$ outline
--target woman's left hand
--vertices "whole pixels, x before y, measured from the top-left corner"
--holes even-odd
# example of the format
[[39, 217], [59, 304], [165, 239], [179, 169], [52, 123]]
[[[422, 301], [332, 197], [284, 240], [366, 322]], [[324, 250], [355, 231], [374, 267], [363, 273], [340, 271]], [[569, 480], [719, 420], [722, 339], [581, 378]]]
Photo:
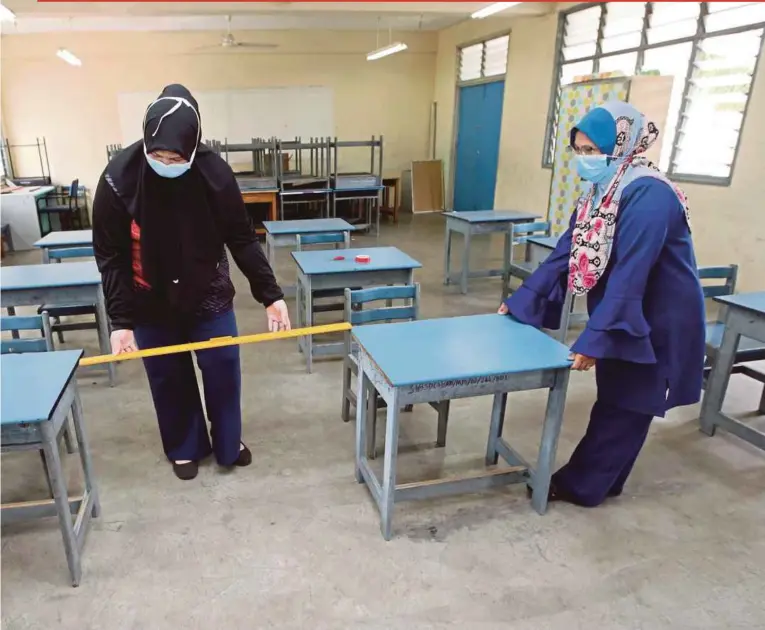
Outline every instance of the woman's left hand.
[[284, 300], [278, 300], [266, 308], [269, 332], [285, 331], [290, 330], [291, 326], [287, 306]]
[[573, 361], [571, 368], [572, 370], [583, 371], [588, 371], [596, 364], [596, 359], [577, 353], [572, 353], [568, 358]]

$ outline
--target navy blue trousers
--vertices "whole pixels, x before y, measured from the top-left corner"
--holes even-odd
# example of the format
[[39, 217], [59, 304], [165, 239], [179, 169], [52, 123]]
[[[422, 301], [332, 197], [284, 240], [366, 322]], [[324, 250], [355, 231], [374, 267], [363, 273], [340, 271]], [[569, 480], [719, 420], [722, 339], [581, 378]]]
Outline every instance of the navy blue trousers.
[[598, 400], [592, 407], [590, 421], [585, 435], [575, 449], [568, 463], [553, 475], [552, 481], [557, 490], [571, 498], [575, 503], [587, 507], [593, 507], [602, 503], [606, 498], [620, 494], [646, 439], [653, 416], [633, 412]]
[[[195, 352], [198, 366], [202, 374], [206, 412], [211, 426], [209, 437], [191, 353], [182, 353], [146, 358], [144, 363], [150, 386], [165, 454], [171, 461], [186, 460], [200, 461], [214, 451], [217, 463], [225, 466], [232, 465], [239, 455], [241, 436], [241, 375], [239, 347], [235, 345]], [[140, 349], [203, 341], [218, 337], [238, 335], [233, 309], [206, 319], [194, 319], [171, 326], [139, 326], [133, 331]]]

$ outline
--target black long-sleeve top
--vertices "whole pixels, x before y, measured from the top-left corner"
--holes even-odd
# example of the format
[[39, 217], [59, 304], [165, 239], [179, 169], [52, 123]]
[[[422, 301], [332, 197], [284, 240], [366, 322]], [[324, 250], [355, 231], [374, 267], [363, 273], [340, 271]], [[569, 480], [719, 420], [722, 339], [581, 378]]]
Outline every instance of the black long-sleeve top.
[[[142, 275], [140, 247], [140, 227], [130, 213], [127, 205], [112, 179], [105, 171], [99, 181], [95, 194], [93, 210], [93, 239], [95, 258], [102, 277], [107, 310], [113, 329], [133, 329], [136, 325], [162, 323], [175, 315], [165, 299], [146, 282]], [[232, 174], [233, 185], [225, 187], [215, 208], [217, 224], [223, 241], [231, 253], [237, 265], [248, 279], [253, 297], [267, 307], [284, 297], [257, 237]], [[201, 316], [223, 312], [231, 308], [235, 291], [230, 278], [228, 258], [222, 245], [221, 254], [208, 289], [198, 303], [196, 314]]]

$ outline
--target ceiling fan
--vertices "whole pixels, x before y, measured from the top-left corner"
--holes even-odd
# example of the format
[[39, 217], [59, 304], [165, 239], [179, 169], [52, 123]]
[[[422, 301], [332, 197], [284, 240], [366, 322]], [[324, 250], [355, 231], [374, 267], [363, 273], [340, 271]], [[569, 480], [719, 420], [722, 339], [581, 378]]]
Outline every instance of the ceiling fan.
[[231, 31], [231, 16], [227, 14], [226, 18], [227, 28], [226, 33], [222, 35], [220, 43], [216, 45], [199, 47], [194, 50], [208, 50], [213, 49], [236, 50], [248, 48], [251, 49], [273, 49], [279, 46], [274, 43], [252, 42], [239, 42], [234, 36]]

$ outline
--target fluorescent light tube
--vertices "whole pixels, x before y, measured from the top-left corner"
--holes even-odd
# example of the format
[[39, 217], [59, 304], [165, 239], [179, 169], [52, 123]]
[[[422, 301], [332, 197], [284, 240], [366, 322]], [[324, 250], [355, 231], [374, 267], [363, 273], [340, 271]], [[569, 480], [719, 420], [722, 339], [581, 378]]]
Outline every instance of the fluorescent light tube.
[[497, 2], [489, 5], [475, 12], [471, 16], [472, 19], [481, 19], [497, 13], [522, 3], [520, 2]]
[[15, 14], [9, 9], [2, 4], [0, 4], [0, 22], [14, 22], [16, 18]]
[[82, 61], [72, 53], [66, 49], [61, 48], [57, 51], [56, 55], [61, 59], [67, 63], [74, 66], [82, 66]]
[[369, 61], [376, 60], [381, 58], [407, 49], [408, 48], [406, 44], [402, 42], [395, 42], [367, 54], [367, 60]]

